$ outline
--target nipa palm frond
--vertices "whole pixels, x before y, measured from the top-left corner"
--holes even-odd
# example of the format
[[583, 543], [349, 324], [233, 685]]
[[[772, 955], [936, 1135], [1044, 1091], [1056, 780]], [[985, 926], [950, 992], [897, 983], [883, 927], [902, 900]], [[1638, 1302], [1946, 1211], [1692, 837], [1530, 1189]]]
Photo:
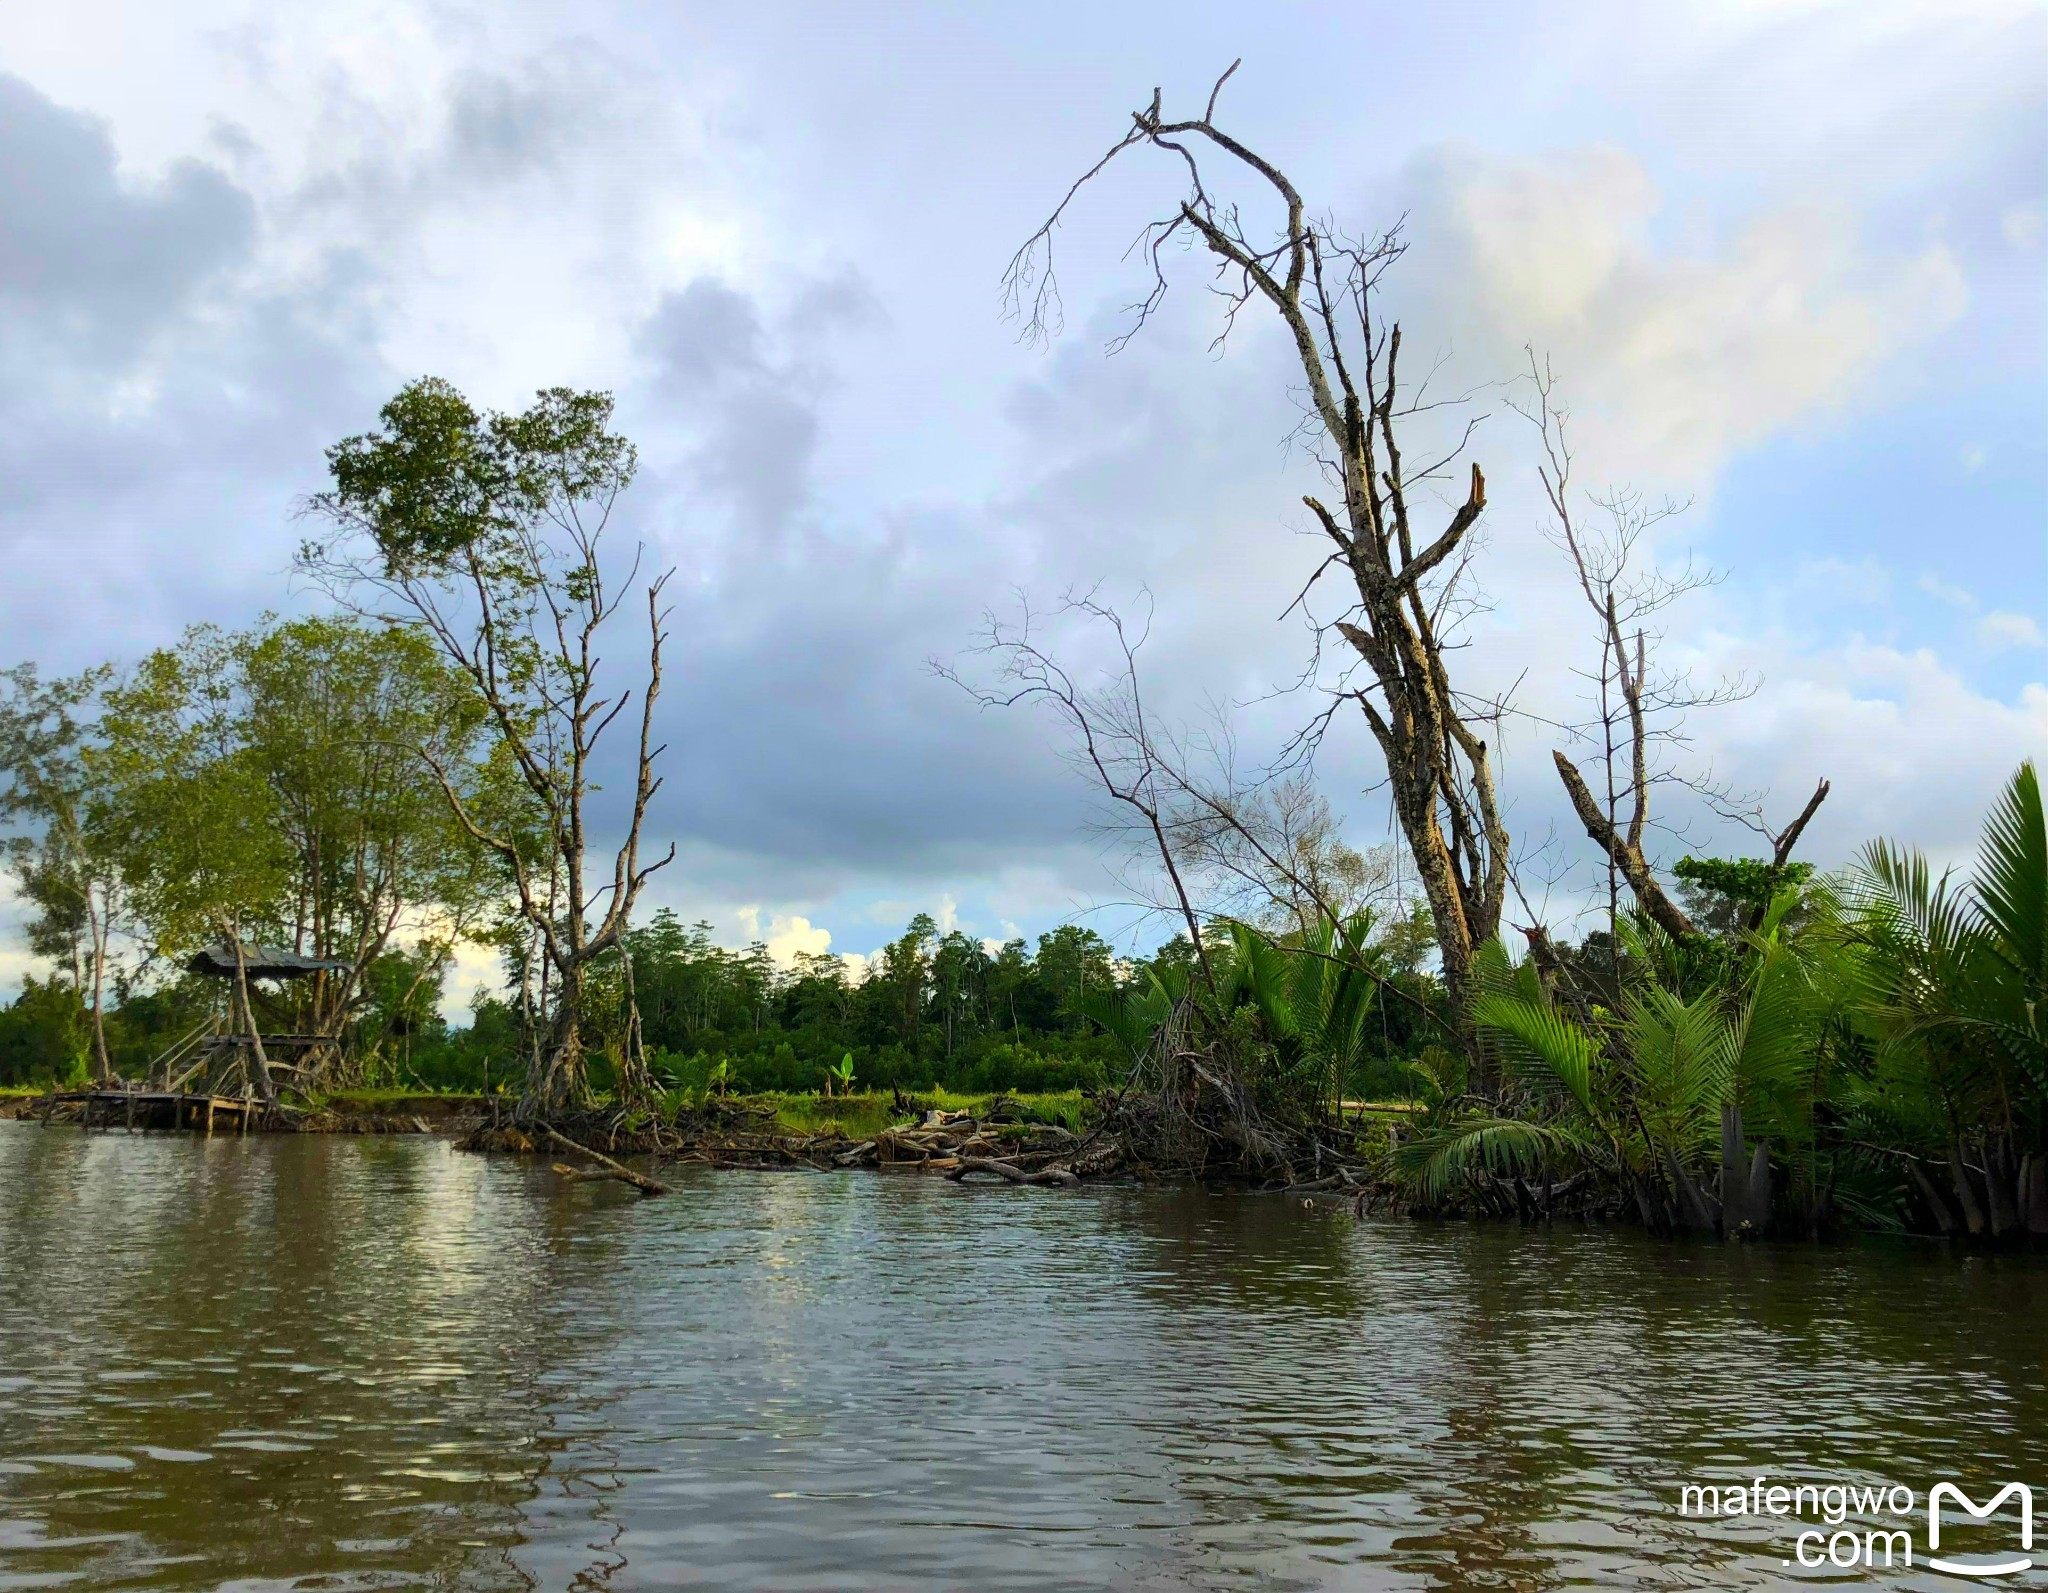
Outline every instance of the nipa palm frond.
[[1561, 1125], [1488, 1115], [1459, 1117], [1402, 1145], [1394, 1153], [1395, 1166], [1409, 1178], [1428, 1202], [1438, 1201], [1457, 1183], [1481, 1168], [1498, 1176], [1535, 1173], [1545, 1162], [1584, 1157], [1588, 1147], [1582, 1138]]
[[1994, 955], [2018, 976], [2031, 999], [2038, 1002], [2048, 991], [2048, 819], [2044, 819], [2042, 792], [2034, 765], [2027, 761], [2015, 773], [1987, 821], [1971, 888]]
[[1602, 1050], [1596, 1038], [1545, 1003], [1496, 991], [1479, 997], [1471, 1008], [1473, 1020], [1482, 1030], [1492, 1031], [1500, 1054], [1516, 1079], [1540, 1098], [1555, 1102], [1562, 1096], [1576, 1105], [1589, 1119], [1598, 1119], [1593, 1082]]

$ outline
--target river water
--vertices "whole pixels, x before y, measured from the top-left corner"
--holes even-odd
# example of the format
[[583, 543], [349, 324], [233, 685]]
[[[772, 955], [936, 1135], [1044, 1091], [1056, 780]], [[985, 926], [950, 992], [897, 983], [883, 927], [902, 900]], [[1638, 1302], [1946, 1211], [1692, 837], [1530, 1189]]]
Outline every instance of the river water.
[[[431, 1139], [131, 1137], [0, 1123], [0, 1588], [1331, 1588], [1770, 1587], [1797, 1577], [1864, 1586], [1963, 1586], [1926, 1571], [1920, 1531], [1912, 1572], [1789, 1568], [1799, 1521], [1681, 1515], [1682, 1485], [1776, 1480], [2048, 1485], [2048, 1268], [2039, 1257], [1960, 1257], [1930, 1243], [1732, 1247], [1651, 1243], [1630, 1230], [1363, 1222], [1280, 1198], [1127, 1187], [981, 1189], [911, 1176], [680, 1172], [670, 1199], [554, 1179], [540, 1164], [460, 1154]], [[1991, 1553], [2011, 1545], [2009, 1520], [1943, 1542]]]

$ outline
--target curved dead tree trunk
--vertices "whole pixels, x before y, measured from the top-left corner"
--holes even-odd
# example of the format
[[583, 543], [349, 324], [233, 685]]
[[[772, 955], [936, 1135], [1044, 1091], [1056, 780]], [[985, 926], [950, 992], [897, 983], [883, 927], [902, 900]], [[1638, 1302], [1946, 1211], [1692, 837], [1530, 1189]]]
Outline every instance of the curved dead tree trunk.
[[1674, 939], [1694, 938], [1700, 930], [1660, 884], [1645, 852], [1653, 785], [1678, 778], [1653, 755], [1682, 740], [1685, 713], [1742, 699], [1755, 688], [1739, 679], [1700, 689], [1683, 671], [1653, 670], [1656, 616], [1680, 599], [1719, 578], [1690, 564], [1669, 576], [1645, 560], [1647, 534], [1684, 507], [1672, 501], [1652, 505], [1630, 489], [1614, 489], [1590, 500], [1604, 514], [1588, 527], [1577, 522], [1566, 412], [1554, 401], [1555, 385], [1549, 366], [1531, 353], [1528, 378], [1535, 396], [1529, 407], [1511, 403], [1539, 430], [1544, 458], [1537, 471], [1554, 521], [1552, 536], [1569, 560], [1579, 589], [1594, 617], [1600, 642], [1599, 669], [1586, 677], [1594, 688], [1595, 718], [1571, 728], [1577, 738], [1595, 742], [1597, 793], [1566, 753], [1554, 750], [1552, 758], [1577, 818], [1606, 860], [1609, 940], [1619, 935], [1619, 889], [1624, 881], [1645, 916]]
[[[1396, 234], [1352, 240], [1327, 221], [1312, 220], [1301, 193], [1279, 167], [1215, 124], [1216, 100], [1235, 65], [1218, 80], [1199, 118], [1167, 121], [1157, 92], [1123, 137], [1081, 178], [1008, 268], [1005, 295], [1031, 335], [1049, 334], [1059, 312], [1051, 258], [1054, 230], [1079, 189], [1124, 151], [1144, 145], [1167, 153], [1186, 175], [1187, 187], [1175, 210], [1148, 224], [1140, 241], [1153, 269], [1153, 285], [1134, 311], [1141, 326], [1167, 289], [1162, 252], [1176, 239], [1193, 238], [1212, 256], [1228, 305], [1225, 328], [1254, 299], [1266, 305], [1287, 328], [1309, 401], [1308, 425], [1333, 490], [1333, 502], [1305, 498], [1331, 548], [1302, 595], [1333, 570], [1346, 580], [1343, 610], [1321, 627], [1363, 664], [1363, 682], [1347, 678], [1330, 707], [1302, 732], [1297, 746], [1310, 750], [1340, 708], [1356, 706], [1385, 758], [1395, 813], [1428, 901], [1450, 995], [1462, 1003], [1477, 947], [1498, 932], [1511, 851], [1487, 738], [1502, 705], [1472, 702], [1455, 690], [1444, 658], [1448, 605], [1471, 550], [1467, 538], [1486, 506], [1485, 477], [1472, 464], [1463, 501], [1434, 528], [1422, 528], [1419, 493], [1451, 472], [1465, 440], [1416, 467], [1402, 453], [1407, 422], [1423, 407], [1400, 386], [1400, 327], [1381, 319], [1374, 297], [1381, 274], [1403, 251]], [[1282, 212], [1273, 230], [1250, 235], [1238, 203], [1212, 195], [1210, 179], [1244, 181]]]
[[1559, 751], [1553, 753], [1554, 762], [1579, 820], [1631, 889], [1643, 911], [1667, 933], [1679, 939], [1695, 936], [1699, 931], [1688, 915], [1665, 893], [1649, 865], [1641, 841], [1648, 804], [1639, 800], [1627, 829], [1618, 828], [1604, 811], [1577, 768]]

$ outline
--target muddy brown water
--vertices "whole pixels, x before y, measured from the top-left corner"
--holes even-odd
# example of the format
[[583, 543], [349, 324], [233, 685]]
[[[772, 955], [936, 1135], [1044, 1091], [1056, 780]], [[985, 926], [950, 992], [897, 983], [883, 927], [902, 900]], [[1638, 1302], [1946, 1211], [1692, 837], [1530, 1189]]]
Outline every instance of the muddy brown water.
[[[721, 1588], [1408, 1588], [1969, 1586], [1926, 1570], [1925, 1492], [1935, 1481], [2031, 1483], [2048, 1518], [2048, 1262], [2037, 1256], [1961, 1256], [1925, 1243], [1734, 1247], [1658, 1244], [1628, 1230], [1364, 1222], [1278, 1198], [1137, 1187], [973, 1188], [910, 1176], [678, 1172], [669, 1199], [554, 1179], [539, 1162], [463, 1155], [437, 1140], [96, 1134], [0, 1123], [0, 1589]], [[1856, 1532], [1860, 1523], [1681, 1514], [1681, 1488], [1759, 1478], [1913, 1488], [1912, 1531], [1913, 1570], [1791, 1566], [1802, 1528]], [[1950, 1554], [2010, 1550], [2019, 1530], [2012, 1513], [1943, 1537]]]

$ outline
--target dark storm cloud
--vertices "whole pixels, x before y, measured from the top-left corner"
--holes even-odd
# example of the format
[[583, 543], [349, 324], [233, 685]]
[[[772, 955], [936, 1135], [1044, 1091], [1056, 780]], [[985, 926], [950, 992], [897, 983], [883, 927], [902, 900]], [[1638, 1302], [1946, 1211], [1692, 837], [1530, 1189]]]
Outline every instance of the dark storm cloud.
[[0, 76], [0, 309], [6, 320], [0, 339], [17, 368], [27, 357], [83, 359], [99, 370], [123, 368], [139, 354], [149, 337], [182, 311], [208, 279], [245, 257], [254, 231], [254, 210], [247, 196], [216, 169], [195, 161], [180, 161], [153, 184], [134, 188], [119, 181], [113, 142], [95, 119], [57, 106], [16, 77]]
[[[843, 276], [801, 291], [780, 311], [726, 282], [701, 280], [665, 298], [642, 330], [647, 382], [622, 394], [622, 411], [647, 463], [628, 512], [635, 525], [674, 529], [659, 545], [680, 567], [662, 722], [671, 749], [668, 780], [653, 813], [659, 831], [699, 840], [719, 855], [691, 866], [771, 899], [812, 899], [863, 878], [927, 882], [1030, 866], [1077, 881], [1097, 879], [1093, 786], [1064, 761], [1065, 740], [1051, 716], [1027, 707], [987, 712], [928, 667], [936, 655], [972, 673], [985, 610], [1014, 613], [1023, 594], [1039, 608], [1106, 578], [1105, 594], [1138, 610], [1145, 578], [1160, 586], [1160, 624], [1145, 657], [1155, 704], [1166, 714], [1204, 719], [1215, 701], [1263, 693], [1299, 668], [1300, 631], [1271, 623], [1312, 561], [1283, 518], [1305, 458], [1282, 443], [1295, 418], [1265, 338], [1247, 337], [1241, 369], [1255, 376], [1256, 400], [1221, 372], [1190, 384], [1184, 356], [1211, 336], [1199, 295], [1163, 319], [1157, 337], [1108, 361], [1092, 336], [1043, 366], [1012, 409], [1028, 470], [1011, 495], [987, 504], [878, 509], [848, 523], [819, 459], [820, 439], [877, 424], [841, 400], [824, 334], [854, 334], [875, 320], [863, 283]], [[1104, 638], [1068, 634], [1059, 645], [1084, 678]], [[1244, 623], [1246, 598], [1262, 604], [1262, 623]]]
[[235, 620], [286, 600], [290, 501], [364, 384], [353, 307], [361, 275], [340, 257], [285, 294], [249, 282], [258, 233], [254, 201], [215, 167], [182, 160], [154, 179], [127, 181], [105, 129], [12, 78], [0, 78], [0, 552], [12, 576], [0, 598], [10, 652], [66, 669], [157, 644], [200, 616]]
[[646, 324], [639, 344], [652, 369], [651, 398], [692, 418], [699, 438], [688, 463], [695, 482], [732, 505], [740, 534], [753, 539], [777, 539], [813, 499], [813, 468], [821, 433], [820, 400], [835, 383], [823, 347], [833, 334], [867, 326], [880, 317], [874, 297], [858, 275], [850, 272], [802, 288], [775, 332], [753, 299], [724, 283], [706, 277], [664, 297]]
[[799, 287], [775, 310], [728, 283], [703, 278], [662, 299], [638, 338], [648, 377], [623, 398], [649, 467], [634, 490], [636, 523], [666, 529], [660, 551], [681, 565], [664, 715], [672, 768], [656, 816], [665, 829], [749, 860], [758, 888], [810, 895], [864, 875], [927, 876], [989, 864], [988, 845], [1000, 834], [1018, 855], [1062, 849], [1072, 838], [1065, 772], [1039, 741], [979, 715], [964, 693], [931, 675], [927, 660], [967, 645], [985, 604], [1003, 595], [1005, 571], [985, 516], [962, 508], [927, 514], [881, 511], [865, 523], [841, 525], [819, 505], [818, 454], [836, 381], [830, 340], [872, 327], [879, 318], [872, 293], [858, 275], [844, 273]]
[[592, 63], [567, 50], [545, 64], [533, 63], [517, 76], [468, 72], [457, 79], [450, 92], [444, 159], [454, 176], [503, 182], [537, 169], [556, 167], [601, 125], [606, 98]]

